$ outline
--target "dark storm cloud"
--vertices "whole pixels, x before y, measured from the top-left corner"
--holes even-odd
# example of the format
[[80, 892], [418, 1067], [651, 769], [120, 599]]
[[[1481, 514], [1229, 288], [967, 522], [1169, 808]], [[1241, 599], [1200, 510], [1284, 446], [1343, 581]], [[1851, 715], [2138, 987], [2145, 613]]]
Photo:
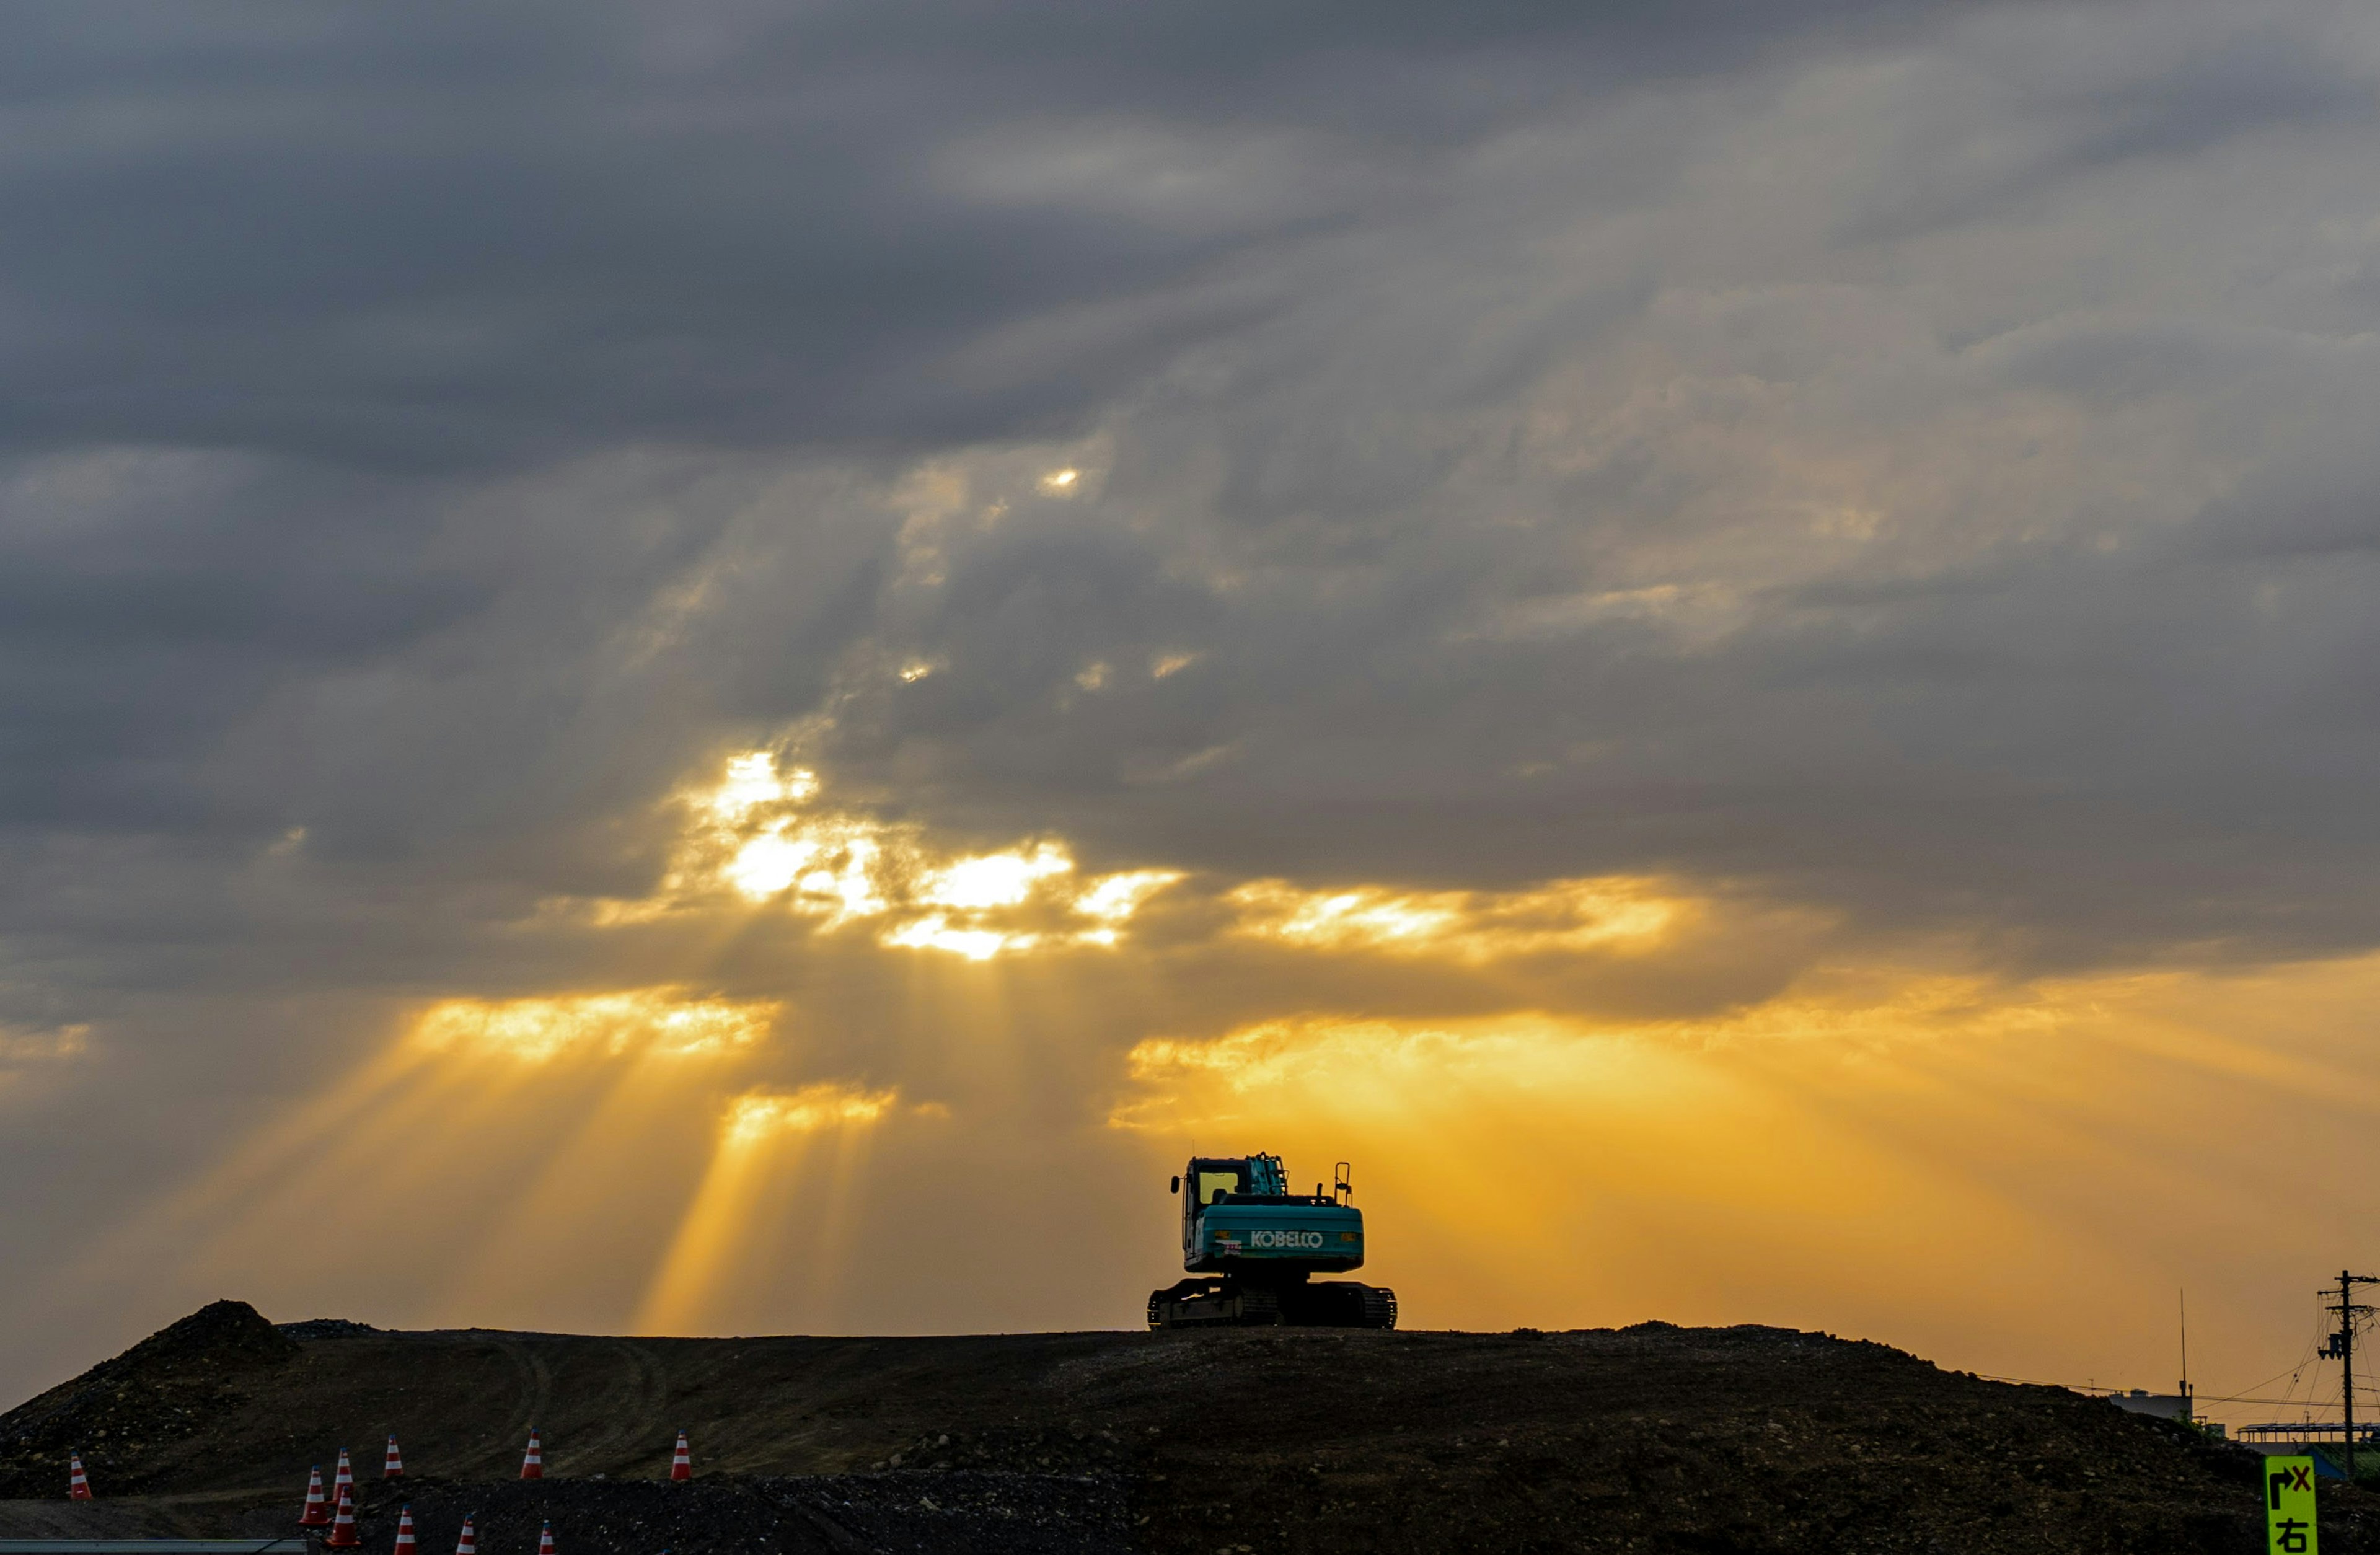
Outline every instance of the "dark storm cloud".
[[[1277, 313], [1306, 276], [1217, 273], [1234, 256], [1364, 225], [1367, 211], [1423, 198], [1438, 161], [1536, 115], [1645, 76], [1707, 77], [1799, 41], [1912, 26], [1922, 8], [1778, 8], [1749, 27], [1639, 8], [1137, 11], [1054, 6], [976, 17], [927, 7], [381, 13], [363, 8], [233, 7], [200, 23], [172, 6], [14, 18], [4, 60], [9, 128], [0, 183], [12, 236], [0, 258], [0, 441], [13, 451], [0, 593], [10, 689], [0, 811], [13, 825], [185, 829], [228, 817], [251, 836], [345, 808], [319, 844], [410, 835], [425, 809], [516, 823], [518, 808], [459, 774], [457, 761], [538, 791], [528, 729], [572, 722], [589, 646], [718, 532], [719, 514], [644, 512], [628, 533], [537, 522], [473, 497], [474, 482], [626, 443], [917, 448], [1083, 425], [1108, 398], [1197, 339]], [[410, 741], [336, 800], [309, 782], [361, 764], [313, 729], [228, 794], [194, 771], [233, 722], [307, 683]], [[769, 663], [774, 715], [814, 699], [849, 610], [747, 639], [732, 657]], [[403, 662], [439, 681], [446, 711], [399, 708]]]
[[[15, 236], [6, 261], [6, 435], [20, 447], [81, 441], [198, 442], [411, 468], [514, 462], [633, 436], [756, 443], [857, 436], [905, 444], [1002, 435], [1079, 414], [1192, 321], [1122, 320], [1111, 349], [965, 382], [947, 370], [953, 347], [1004, 321], [1163, 285], [1260, 234], [1355, 216], [1345, 181], [1360, 167], [1408, 188], [1418, 164], [1539, 108], [1646, 69], [1685, 74], [1734, 65], [1801, 27], [1862, 14], [1780, 9], [1749, 28], [1633, 9], [1571, 16], [1564, 7], [1131, 9], [1033, 6], [973, 16], [921, 6], [765, 8], [524, 7], [501, 14], [233, 7], [201, 24], [156, 6], [12, 22], [10, 146], [0, 177]], [[1102, 120], [1305, 132], [1330, 149], [1255, 198], [1177, 199], [1158, 224], [1123, 210], [986, 202], [948, 187], [947, 154], [978, 135], [1043, 130], [1096, 153]], [[1181, 182], [1209, 152], [1191, 139], [1138, 171]]]
[[[1667, 184], [1603, 204], [1595, 164], [1645, 132], [1625, 115], [1538, 121], [1558, 153], [1483, 155], [1442, 173], [1426, 217], [1385, 207], [1360, 235], [1323, 234], [1277, 261], [1303, 278], [1262, 328], [1214, 340], [1163, 388], [1116, 415], [1095, 520], [1055, 506], [964, 544], [939, 611], [903, 640], [952, 668], [917, 686], [872, 683], [836, 725], [838, 759], [927, 808], [983, 825], [1060, 824], [1111, 847], [1252, 872], [1451, 881], [1664, 868], [1834, 904], [1870, 929], [1960, 928], [2021, 965], [2065, 965], [2226, 943], [2247, 954], [2369, 944], [2380, 925], [2361, 882], [2372, 744], [2361, 563], [2309, 577], [2253, 554], [2355, 542], [2373, 492], [2356, 408], [2369, 397], [2358, 116], [2342, 109], [2373, 60], [2316, 23], [2142, 40], [2137, 16], [1986, 18], [1934, 52], [1879, 50], [1706, 107], [1687, 154], [1657, 132]], [[1181, 675], [1076, 696], [1067, 681], [1088, 660], [1135, 665], [1182, 649], [1200, 655]], [[1880, 225], [1859, 216], [1897, 189], [1910, 220]]]
[[[601, 646], [736, 524], [726, 500], [578, 485], [579, 516], [526, 519], [507, 480], [621, 446], [733, 446], [755, 460], [1107, 431], [1116, 468], [1096, 501], [1026, 516], [962, 555], [937, 601], [884, 599], [895, 518], [880, 503], [742, 529], [742, 565], [803, 589], [799, 607], [738, 590], [665, 662], [724, 718], [759, 724], [808, 713], [853, 643], [906, 636], [953, 666], [881, 710], [865, 693], [840, 733], [849, 760], [897, 747], [910, 804], [1089, 802], [1172, 846], [1224, 830], [1305, 869], [1521, 869], [1555, 818], [1593, 808], [1565, 867], [1723, 864], [1661, 814], [1728, 809], [1829, 694], [1828, 665], [1870, 653], [1911, 672], [1963, 662], [1922, 634], [1995, 636], [2006, 619], [1816, 613], [1829, 593], [1877, 585], [1858, 565], [1739, 594], [1730, 641], [1692, 653], [1626, 612], [1547, 634], [1482, 629], [1535, 599], [1667, 586], [1647, 553], [1739, 541], [1693, 513], [1703, 469], [1644, 437], [1549, 472], [1512, 419], [1680, 294], [1740, 298], [1729, 371], [1805, 400], [1892, 390], [1840, 370], [1844, 336], [1883, 310], [1834, 308], [1881, 244], [1954, 280], [1963, 256], [1915, 252], [1930, 232], [2059, 198], [2094, 166], [2178, 160], [2280, 128], [2346, 123], [2361, 68], [2322, 17], [2143, 31], [2139, 13], [1764, 7], [1758, 21], [1659, 7], [1186, 11], [875, 7], [801, 12], [229, 10], [200, 26], [170, 8], [18, 20], [11, 72], [5, 435], [18, 450], [0, 624], [13, 652], [7, 812], [19, 825], [187, 826], [228, 808], [251, 838], [311, 821], [317, 848], [388, 851], [617, 805], [669, 763], [554, 789], [609, 739], [670, 744], [698, 723], [636, 705]], [[1992, 381], [1924, 384], [1937, 407], [2034, 389], [2101, 414], [2243, 374], [2237, 342], [2171, 310], [2147, 322], [2054, 320], [1990, 357]], [[1118, 696], [1056, 700], [1090, 659], [1199, 651], [1196, 671]], [[1929, 601], [1998, 562], [1903, 555], [1887, 576]], [[1891, 719], [1845, 689], [1834, 737], [1856, 767]], [[278, 771], [208, 747], [248, 715], [280, 732]], [[1211, 809], [1144, 780], [1214, 750]], [[1532, 784], [1509, 773], [1601, 743], [1593, 773]], [[1823, 444], [1863, 408], [1839, 397], [1803, 435]], [[2037, 547], [2014, 565], [2056, 593], [2064, 564]], [[1776, 168], [1729, 167], [1766, 137]], [[1771, 284], [1836, 290], [1761, 302]], [[1990, 284], [1949, 311], [1992, 309]]]

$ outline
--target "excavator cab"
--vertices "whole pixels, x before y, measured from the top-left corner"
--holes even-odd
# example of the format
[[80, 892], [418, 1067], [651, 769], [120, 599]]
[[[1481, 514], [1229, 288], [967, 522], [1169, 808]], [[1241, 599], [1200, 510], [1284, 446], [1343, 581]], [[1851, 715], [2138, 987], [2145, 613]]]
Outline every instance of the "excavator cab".
[[1196, 1277], [1150, 1296], [1151, 1327], [1277, 1322], [1334, 1326], [1394, 1327], [1394, 1293], [1348, 1282], [1310, 1282], [1311, 1274], [1350, 1271], [1365, 1262], [1362, 1212], [1353, 1206], [1347, 1162], [1339, 1163], [1330, 1186], [1318, 1183], [1312, 1195], [1293, 1193], [1281, 1157], [1262, 1153], [1238, 1158], [1193, 1158], [1170, 1184], [1182, 1200], [1184, 1269]]
[[1251, 1174], [1247, 1160], [1217, 1160], [1193, 1159], [1184, 1175], [1175, 1181], [1193, 1183], [1194, 1188], [1185, 1204], [1185, 1212], [1209, 1205], [1224, 1195], [1254, 1191], [1248, 1186]]

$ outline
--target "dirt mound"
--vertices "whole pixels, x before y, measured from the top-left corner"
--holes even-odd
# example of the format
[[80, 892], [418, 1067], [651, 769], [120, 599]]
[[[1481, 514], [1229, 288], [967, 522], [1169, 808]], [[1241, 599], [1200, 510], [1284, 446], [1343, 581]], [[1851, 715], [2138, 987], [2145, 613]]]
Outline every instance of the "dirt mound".
[[225, 1298], [213, 1302], [144, 1340], [91, 1374], [95, 1376], [107, 1370], [136, 1371], [197, 1360], [226, 1367], [267, 1366], [281, 1363], [294, 1354], [294, 1343], [248, 1303]]
[[147, 1488], [157, 1478], [152, 1468], [161, 1446], [189, 1440], [246, 1400], [249, 1381], [290, 1361], [299, 1347], [247, 1303], [219, 1299], [91, 1370], [0, 1416], [0, 1496], [23, 1497], [61, 1494], [66, 1453], [79, 1450], [92, 1474], [120, 1492]]
[[[388, 1332], [313, 1321], [278, 1359], [237, 1314], [212, 1317], [238, 1367], [204, 1343], [142, 1346], [6, 1417], [112, 1421], [101, 1496], [145, 1486], [146, 1500], [0, 1509], [0, 1535], [67, 1533], [60, 1516], [185, 1534], [277, 1534], [295, 1521], [309, 1465], [394, 1431], [417, 1478], [383, 1488], [363, 1456], [366, 1549], [386, 1555], [398, 1495], [412, 1500], [427, 1555], [443, 1555], [463, 1515], [477, 1512], [487, 1555], [530, 1555], [540, 1522], [553, 1520], [564, 1555], [686, 1555], [933, 1550], [1172, 1555], [1621, 1549], [1718, 1552], [2063, 1552], [2246, 1555], [2261, 1548], [2255, 1455], [2058, 1389], [2008, 1386], [1941, 1370], [1887, 1346], [1764, 1328], [1484, 1334], [1293, 1330], [837, 1339], [640, 1340], [493, 1332]], [[2380, 1498], [2325, 1485], [2323, 1537], [2330, 1555], [2380, 1554]], [[181, 1408], [188, 1377], [207, 1378], [225, 1402], [175, 1434], [140, 1415], [140, 1407]], [[662, 1484], [677, 1429], [690, 1432], [699, 1477], [690, 1487]], [[61, 1436], [36, 1460], [32, 1494], [63, 1494]], [[529, 1426], [541, 1429], [548, 1479], [516, 1478]]]
[[370, 1325], [348, 1319], [330, 1318], [316, 1318], [273, 1325], [279, 1332], [294, 1340], [302, 1342], [320, 1339], [370, 1334], [384, 1331]]
[[[1228, 1546], [1321, 1551], [1585, 1549], [1718, 1551], [2204, 1552], [2261, 1550], [2252, 1454], [2058, 1389], [2010, 1387], [1941, 1371], [1889, 1347], [1768, 1329], [1695, 1330], [1649, 1325], [1621, 1331], [1506, 1335], [1413, 1334], [1384, 1349], [1334, 1338], [1249, 1333], [1184, 1359], [1175, 1387], [1196, 1391], [1205, 1407], [1167, 1442], [1135, 1507], [1168, 1532], [1148, 1543], [1167, 1551], [1214, 1550]], [[1245, 1488], [1225, 1498], [1210, 1494], [1219, 1482]]]

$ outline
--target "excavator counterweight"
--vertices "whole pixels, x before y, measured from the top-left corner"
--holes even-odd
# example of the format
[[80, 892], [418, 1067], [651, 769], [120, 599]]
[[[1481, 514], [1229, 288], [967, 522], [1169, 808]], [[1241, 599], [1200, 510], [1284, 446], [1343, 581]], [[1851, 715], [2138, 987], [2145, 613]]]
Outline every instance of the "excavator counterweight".
[[1394, 1292], [1350, 1281], [1314, 1281], [1311, 1276], [1359, 1269], [1365, 1257], [1363, 1216], [1353, 1204], [1347, 1162], [1338, 1162], [1332, 1184], [1309, 1195], [1291, 1194], [1280, 1157], [1261, 1153], [1243, 1158], [1193, 1158], [1172, 1187], [1183, 1199], [1183, 1267], [1191, 1277], [1150, 1294], [1148, 1318], [1151, 1328], [1276, 1324], [1393, 1329], [1398, 1316]]

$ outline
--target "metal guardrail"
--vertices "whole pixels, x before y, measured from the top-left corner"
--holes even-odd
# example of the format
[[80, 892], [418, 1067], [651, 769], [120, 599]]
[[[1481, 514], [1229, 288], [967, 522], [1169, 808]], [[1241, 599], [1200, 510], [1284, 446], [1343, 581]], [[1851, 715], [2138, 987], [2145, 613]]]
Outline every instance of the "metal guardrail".
[[305, 1555], [306, 1538], [0, 1538], [0, 1555]]

